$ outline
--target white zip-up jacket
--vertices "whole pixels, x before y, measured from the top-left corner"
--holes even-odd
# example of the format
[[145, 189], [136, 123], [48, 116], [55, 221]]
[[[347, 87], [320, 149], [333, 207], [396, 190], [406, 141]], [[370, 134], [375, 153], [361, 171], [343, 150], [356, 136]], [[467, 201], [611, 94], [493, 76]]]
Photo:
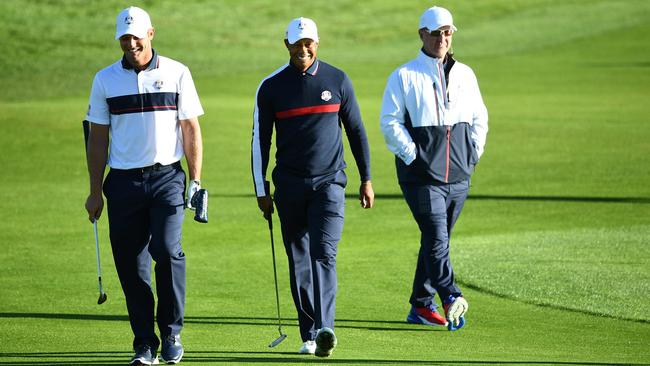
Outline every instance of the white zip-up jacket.
[[444, 65], [443, 60], [430, 57], [420, 51], [417, 58], [399, 67], [389, 76], [384, 94], [380, 119], [380, 126], [389, 150], [395, 154], [399, 180], [403, 182], [428, 182], [432, 179], [446, 183], [452, 183], [469, 178], [484, 149], [488, 127], [488, 119], [487, 110], [482, 99], [475, 74], [468, 66], [459, 62], [448, 56]]

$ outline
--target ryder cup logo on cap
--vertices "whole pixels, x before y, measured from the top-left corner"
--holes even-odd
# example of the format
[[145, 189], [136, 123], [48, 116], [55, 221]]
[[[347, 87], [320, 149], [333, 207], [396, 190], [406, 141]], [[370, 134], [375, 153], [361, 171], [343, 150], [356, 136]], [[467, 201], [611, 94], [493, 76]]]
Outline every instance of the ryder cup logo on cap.
[[115, 38], [116, 40], [126, 34], [129, 34], [139, 38], [146, 38], [148, 31], [152, 26], [150, 18], [147, 12], [140, 8], [132, 6], [121, 11], [116, 18], [116, 31]]
[[435, 6], [425, 10], [425, 11], [420, 18], [420, 24], [419, 29], [426, 28], [431, 31], [439, 29], [444, 26], [450, 26], [453, 31], [457, 31], [457, 28], [453, 24], [453, 19], [451, 13], [447, 9], [440, 7]]
[[314, 21], [308, 18], [301, 17], [292, 20], [289, 24], [286, 31], [285, 36], [289, 43], [293, 44], [299, 40], [305, 38], [311, 39], [316, 42], [320, 41], [319, 40], [317, 31], [317, 27]]

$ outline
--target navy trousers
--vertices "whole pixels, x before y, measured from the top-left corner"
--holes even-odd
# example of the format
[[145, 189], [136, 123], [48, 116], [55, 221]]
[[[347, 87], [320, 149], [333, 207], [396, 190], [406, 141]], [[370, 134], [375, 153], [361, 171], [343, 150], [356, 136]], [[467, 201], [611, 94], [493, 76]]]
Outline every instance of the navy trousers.
[[152, 258], [155, 262], [155, 274], [158, 303], [156, 318], [161, 336], [179, 335], [183, 324], [185, 293], [185, 255], [181, 246], [182, 225], [184, 213], [185, 174], [179, 162], [171, 165], [144, 171], [135, 169], [131, 170], [123, 170], [111, 169], [105, 180], [104, 193], [107, 199], [107, 204], [112, 250], [117, 271], [125, 297], [131, 327], [134, 334], [134, 346], [148, 344], [157, 348], [160, 343], [154, 328], [154, 297], [151, 286], [151, 272]]
[[275, 187], [274, 199], [280, 219], [285, 250], [288, 258], [292, 296], [297, 310], [301, 336], [303, 341], [314, 340], [318, 329], [325, 327], [334, 328], [337, 282], [336, 262], [337, 248], [343, 230], [345, 197], [344, 191], [347, 181], [344, 171], [338, 171], [332, 174], [311, 178], [304, 178], [281, 172], [276, 169], [272, 174]]
[[410, 301], [413, 306], [422, 307], [436, 304], [434, 297], [437, 292], [442, 302], [452, 295], [456, 297], [461, 295], [460, 289], [456, 286], [449, 253], [451, 232], [467, 197], [469, 189], [469, 180], [456, 183], [435, 185], [422, 185], [402, 184], [401, 189], [421, 232], [421, 242]]

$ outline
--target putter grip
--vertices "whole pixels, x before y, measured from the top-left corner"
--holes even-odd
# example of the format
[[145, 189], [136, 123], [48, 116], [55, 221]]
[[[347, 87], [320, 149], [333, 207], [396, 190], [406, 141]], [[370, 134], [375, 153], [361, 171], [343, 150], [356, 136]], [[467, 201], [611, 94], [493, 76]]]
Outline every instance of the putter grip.
[[208, 191], [205, 189], [199, 189], [193, 196], [191, 200], [192, 206], [195, 207], [195, 213], [194, 220], [201, 223], [208, 223]]

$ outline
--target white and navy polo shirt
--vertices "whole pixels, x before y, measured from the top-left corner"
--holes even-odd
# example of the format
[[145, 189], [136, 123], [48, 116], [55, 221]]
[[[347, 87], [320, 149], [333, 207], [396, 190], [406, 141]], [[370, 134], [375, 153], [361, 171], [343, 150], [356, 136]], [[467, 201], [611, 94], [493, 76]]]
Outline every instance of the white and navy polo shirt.
[[252, 170], [257, 197], [271, 193], [265, 191], [264, 182], [269, 159], [269, 153], [274, 126], [276, 131], [276, 170], [300, 177], [311, 178], [332, 173], [345, 168], [342, 134], [343, 125], [362, 181], [370, 180], [370, 162], [368, 141], [359, 108], [351, 82], [344, 72], [318, 59], [303, 73], [289, 63], [283, 66], [264, 79], [258, 88], [254, 112], [252, 150]]
[[154, 49], [152, 61], [147, 69], [137, 73], [124, 58], [98, 72], [94, 79], [86, 119], [92, 123], [110, 125], [111, 138], [108, 165], [116, 169], [128, 169], [144, 167], [158, 163], [166, 165], [179, 161], [183, 156], [182, 132], [179, 121], [203, 115], [203, 111], [190, 71], [185, 65], [171, 59], [157, 55]]

